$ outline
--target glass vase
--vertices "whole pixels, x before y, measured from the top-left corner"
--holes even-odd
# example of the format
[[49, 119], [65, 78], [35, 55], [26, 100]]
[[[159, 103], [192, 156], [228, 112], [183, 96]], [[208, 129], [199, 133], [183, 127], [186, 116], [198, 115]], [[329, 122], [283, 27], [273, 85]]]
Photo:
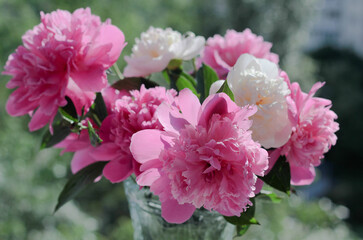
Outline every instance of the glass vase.
[[147, 188], [140, 189], [133, 179], [129, 178], [124, 183], [125, 190], [127, 197], [134, 230], [134, 240], [151, 240], [155, 239], [160, 240], [215, 240], [221, 239], [226, 240], [232, 239], [235, 234], [235, 226], [225, 221], [222, 215], [217, 212], [211, 212], [204, 209], [197, 209], [189, 220], [182, 224], [172, 224], [165, 221], [161, 216], [161, 206], [157, 196], [153, 195]]

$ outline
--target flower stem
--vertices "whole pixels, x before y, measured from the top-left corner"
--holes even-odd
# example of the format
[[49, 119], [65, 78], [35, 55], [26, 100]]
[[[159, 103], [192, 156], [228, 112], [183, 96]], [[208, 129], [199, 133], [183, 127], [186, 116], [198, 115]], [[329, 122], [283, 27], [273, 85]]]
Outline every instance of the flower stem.
[[120, 80], [124, 79], [124, 77], [119, 68], [116, 62], [113, 66], [115, 71], [117, 75], [120, 79]]

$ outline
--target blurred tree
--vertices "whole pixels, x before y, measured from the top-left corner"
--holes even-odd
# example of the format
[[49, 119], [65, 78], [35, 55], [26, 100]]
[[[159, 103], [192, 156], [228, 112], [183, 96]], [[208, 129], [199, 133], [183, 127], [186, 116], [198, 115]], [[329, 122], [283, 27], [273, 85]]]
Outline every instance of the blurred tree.
[[318, 72], [319, 80], [327, 82], [321, 92], [321, 96], [331, 99], [333, 103], [332, 109], [337, 113], [340, 129], [337, 133], [338, 139], [338, 143], [327, 155], [328, 162], [332, 163], [333, 185], [328, 194], [334, 201], [348, 206], [351, 210], [351, 215], [350, 219], [361, 232], [363, 234], [361, 227], [363, 220], [363, 209], [361, 205], [363, 198], [362, 173], [363, 163], [363, 153], [361, 149], [361, 135], [363, 132], [363, 112], [361, 111], [363, 108], [363, 60], [353, 53], [347, 50], [339, 50], [331, 48], [324, 48], [311, 54], [318, 63]]

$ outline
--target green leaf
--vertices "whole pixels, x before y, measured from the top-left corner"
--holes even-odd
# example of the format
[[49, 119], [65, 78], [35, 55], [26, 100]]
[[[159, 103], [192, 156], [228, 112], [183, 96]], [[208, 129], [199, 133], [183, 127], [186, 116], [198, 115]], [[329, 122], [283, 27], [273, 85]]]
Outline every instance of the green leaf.
[[92, 125], [90, 121], [86, 121], [88, 122], [88, 131], [90, 139], [91, 144], [95, 147], [99, 146], [102, 142], [102, 140], [96, 132]]
[[202, 64], [202, 66], [198, 71], [196, 75], [197, 81], [197, 89], [198, 91], [201, 95], [200, 99], [202, 103], [203, 102], [205, 98], [209, 95], [209, 91], [212, 84], [218, 80], [219, 80], [219, 78], [216, 72], [209, 66], [205, 64]]
[[194, 88], [197, 87], [197, 82], [194, 78], [194, 77], [184, 71], [182, 71], [181, 74], [181, 76], [185, 77], [192, 85], [193, 83]]
[[196, 96], [197, 94], [197, 92], [195, 88], [191, 82], [186, 78], [182, 75], [180, 75], [176, 82], [177, 89], [180, 91], [185, 88], [187, 88], [191, 90]]
[[166, 69], [162, 71], [162, 74], [164, 78], [169, 85], [171, 84], [171, 81], [168, 73], [168, 69], [167, 71]]
[[234, 95], [232, 91], [230, 89], [227, 83], [227, 81], [224, 81], [223, 85], [221, 87], [217, 92], [217, 93], [221, 93], [221, 92], [225, 93], [230, 97], [233, 102], [234, 100]]
[[290, 195], [291, 188], [290, 183], [291, 178], [290, 169], [289, 163], [286, 160], [284, 156], [281, 156], [276, 162], [274, 166], [268, 174], [264, 176], [259, 178], [272, 187], [276, 189], [286, 193], [286, 194]]
[[47, 130], [43, 136], [41, 143], [41, 149], [48, 148], [53, 146], [65, 139], [71, 132], [71, 127], [69, 122], [61, 118], [60, 114], [57, 114], [54, 121], [52, 126], [53, 130], [53, 134], [50, 133], [49, 129], [47, 129]]
[[100, 127], [103, 121], [107, 116], [108, 115], [106, 106], [103, 98], [101, 93], [97, 92], [99, 93], [96, 93], [96, 98], [90, 109], [90, 111], [86, 114]]
[[62, 117], [71, 123], [78, 122], [78, 115], [75, 107], [71, 99], [67, 96], [64, 98], [68, 101], [67, 102], [66, 106], [59, 108], [59, 112], [61, 113]]
[[142, 85], [143, 84], [144, 84], [146, 88], [152, 88], [157, 86], [159, 85], [150, 80], [140, 77], [133, 77], [131, 78], [125, 78], [116, 82], [111, 86], [114, 88], [120, 90], [128, 90], [126, 91], [135, 90], [139, 90]]
[[282, 200], [282, 198], [277, 195], [276, 194], [272, 192], [264, 191], [263, 190], [258, 194], [258, 198], [265, 200], [272, 201], [270, 202], [276, 203], [280, 203]]
[[235, 236], [239, 237], [242, 236], [246, 233], [250, 226], [250, 225], [241, 225], [236, 226], [237, 228], [237, 235]]
[[237, 226], [240, 226], [254, 224], [259, 224], [259, 222], [254, 218], [255, 210], [255, 200], [256, 199], [252, 198], [249, 200], [251, 201], [253, 205], [248, 208], [245, 212], [241, 213], [241, 215], [240, 217], [234, 216], [230, 217], [224, 216], [224, 217], [228, 222]]
[[101, 93], [99, 92], [97, 93], [96, 94], [96, 98], [94, 103], [92, 107], [94, 111], [97, 115], [101, 121], [102, 122], [107, 116], [108, 115], [106, 106], [103, 98]]
[[108, 162], [103, 161], [101, 162], [97, 162], [86, 167], [81, 170], [74, 175], [71, 176], [60, 194], [58, 198], [58, 201], [54, 211], [55, 212], [67, 202], [71, 200], [82, 190], [87, 186], [95, 181], [95, 179], [101, 175], [104, 167]]

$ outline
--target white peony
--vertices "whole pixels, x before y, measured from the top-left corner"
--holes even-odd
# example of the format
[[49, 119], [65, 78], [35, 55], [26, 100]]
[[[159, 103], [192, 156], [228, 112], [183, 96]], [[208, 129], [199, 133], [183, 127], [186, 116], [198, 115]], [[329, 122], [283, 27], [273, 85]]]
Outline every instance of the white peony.
[[169, 28], [165, 29], [150, 27], [147, 31], [142, 33], [140, 39], [136, 38], [135, 41], [136, 42], [132, 49], [132, 53], [131, 56], [126, 56], [125, 59], [128, 64], [124, 70], [125, 77], [131, 77], [146, 76], [152, 73], [164, 70], [168, 65], [170, 61], [174, 59], [183, 60], [189, 60], [200, 54], [204, 48], [205, 42], [204, 37], [199, 36], [195, 36], [195, 34], [190, 32], [184, 35]]
[[[236, 104], [240, 106], [250, 105], [255, 104], [258, 108], [257, 113], [252, 117], [253, 123], [251, 130], [253, 139], [261, 144], [264, 148], [276, 148], [280, 147], [286, 143], [290, 136], [292, 127], [288, 118], [288, 114], [286, 98], [290, 93], [287, 84], [279, 74], [279, 70], [277, 65], [265, 59], [260, 59], [248, 54], [242, 54], [239, 58], [233, 68], [229, 73], [226, 80], [230, 89], [234, 95]], [[211, 93], [215, 93], [222, 85], [224, 81], [218, 81], [211, 86]]]

